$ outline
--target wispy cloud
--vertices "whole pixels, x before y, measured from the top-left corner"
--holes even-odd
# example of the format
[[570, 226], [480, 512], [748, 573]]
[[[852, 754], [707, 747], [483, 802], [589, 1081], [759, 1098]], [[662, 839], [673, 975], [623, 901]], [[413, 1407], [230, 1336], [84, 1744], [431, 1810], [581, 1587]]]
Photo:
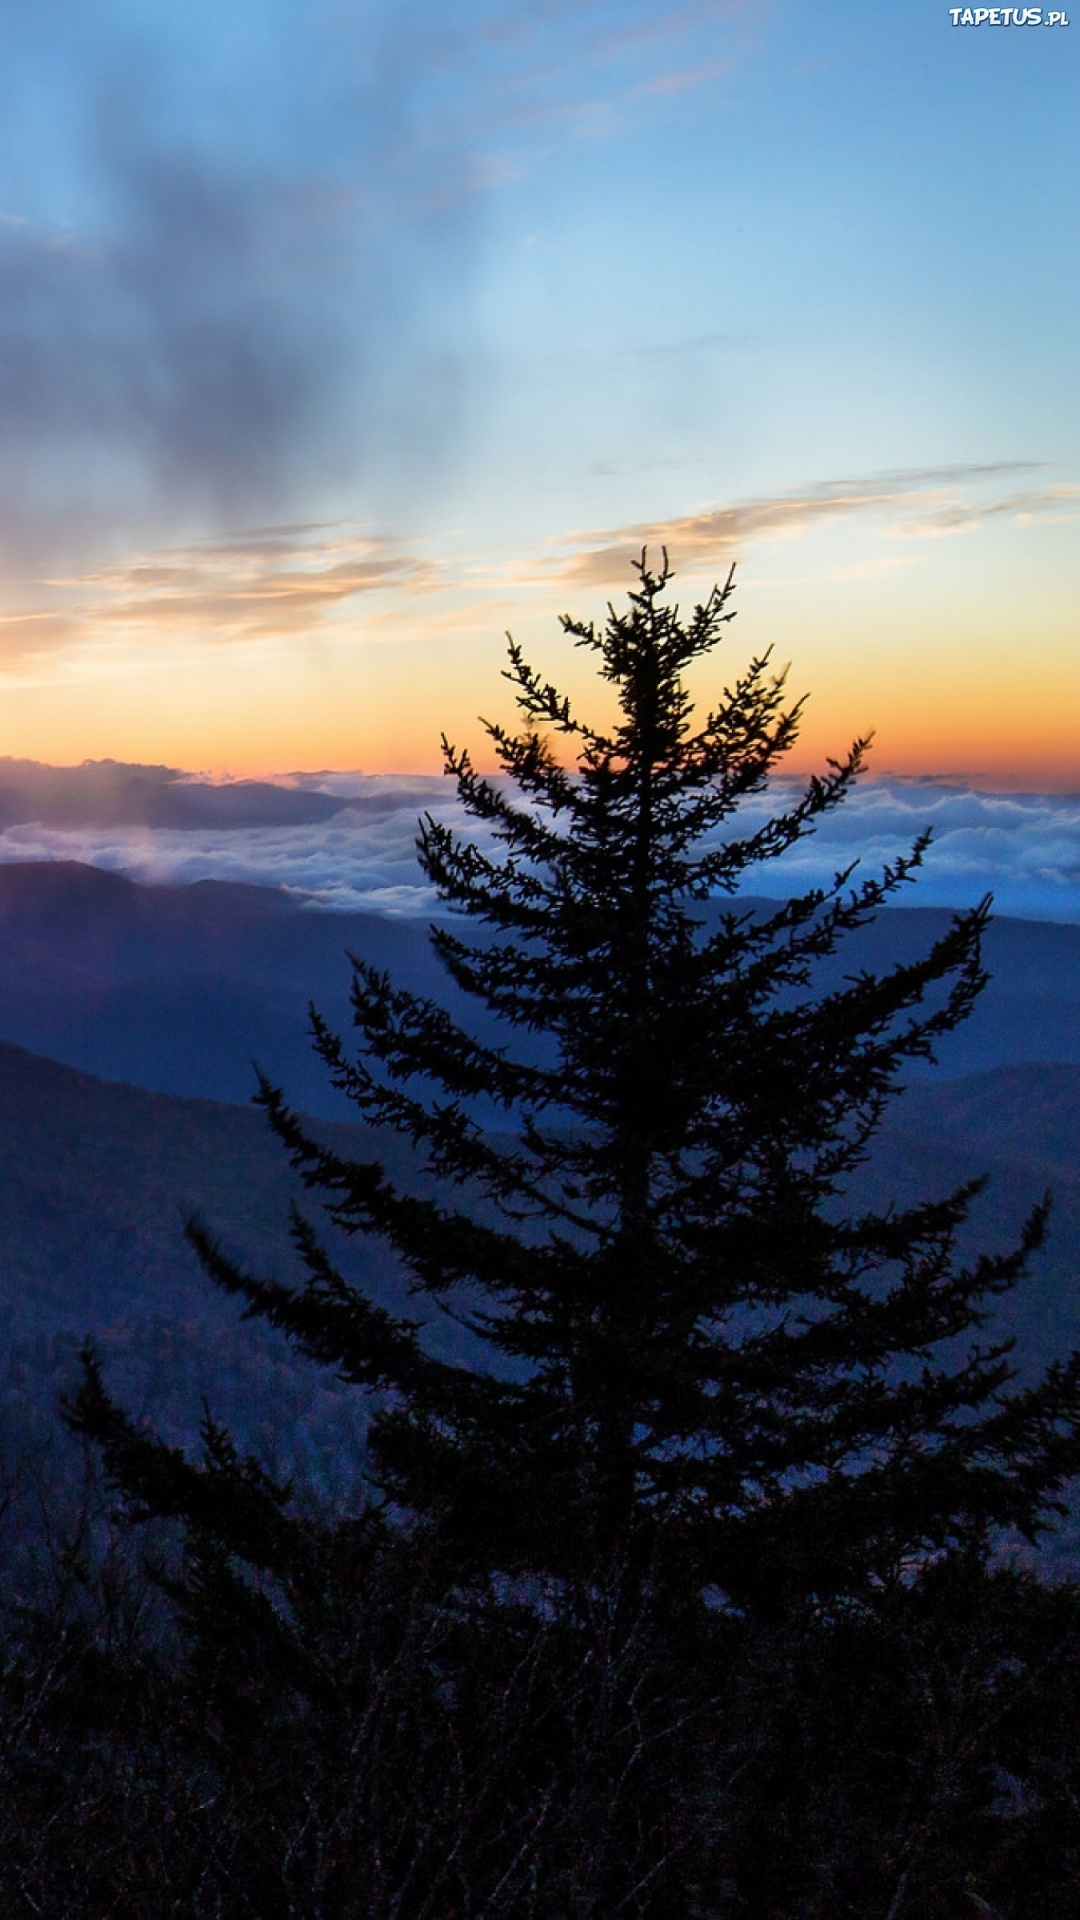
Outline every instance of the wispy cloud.
[[895, 536], [910, 538], [932, 537], [962, 532], [990, 520], [1004, 517], [1020, 521], [1068, 519], [1080, 515], [1080, 484], [1062, 483], [1053, 486], [1019, 492], [1000, 499], [981, 502], [953, 502], [903, 521], [890, 530]]
[[42, 584], [65, 601], [63, 608], [0, 613], [0, 659], [73, 645], [106, 633], [179, 633], [213, 641], [247, 640], [308, 631], [349, 602], [377, 593], [413, 594], [432, 590], [440, 581], [438, 569], [403, 543], [349, 523], [315, 522], [265, 527], [205, 543], [147, 553], [116, 564], [53, 577]]
[[[888, 537], [908, 541], [963, 532], [995, 519], [1057, 519], [1080, 514], [1080, 485], [1064, 482], [996, 493], [995, 483], [1045, 471], [1042, 462], [1014, 461], [905, 470], [811, 485], [663, 520], [568, 534], [530, 561], [502, 563], [431, 558], [410, 542], [353, 521], [288, 522], [241, 529], [186, 546], [151, 549], [118, 562], [50, 575], [36, 584], [44, 603], [0, 612], [0, 661], [140, 636], [220, 643], [287, 638], [313, 632], [376, 595], [384, 615], [418, 597], [450, 589], [466, 611], [501, 581], [563, 582], [607, 586], [625, 581], [628, 560], [645, 548], [667, 547], [683, 569], [719, 565], [761, 541], [796, 538], [832, 521], [877, 515]], [[903, 551], [876, 555], [833, 568], [831, 578], [873, 578], [910, 564]]]
[[435, 567], [392, 539], [376, 537], [346, 524], [315, 523], [306, 527], [268, 528], [249, 536], [161, 554], [85, 576], [77, 583], [95, 592], [89, 615], [130, 625], [181, 626], [223, 639], [260, 637], [307, 629], [347, 600], [390, 589], [413, 592], [434, 586], [438, 577]]
[[41, 654], [59, 652], [76, 645], [85, 636], [85, 620], [77, 610], [46, 608], [30, 608], [0, 614], [0, 663], [9, 664]]
[[826, 522], [874, 513], [893, 516], [888, 531], [923, 535], [956, 530], [996, 515], [1034, 516], [1069, 510], [1080, 497], [1080, 488], [1065, 485], [1014, 492], [1004, 499], [985, 501], [963, 499], [963, 492], [1001, 480], [1044, 471], [1044, 462], [1012, 461], [896, 471], [853, 479], [819, 482], [800, 488], [662, 520], [581, 532], [557, 543], [571, 553], [541, 559], [538, 570], [586, 584], [604, 585], [625, 577], [628, 556], [665, 545], [686, 566], [698, 561], [713, 563], [744, 550], [758, 540], [799, 536]]
[[667, 71], [652, 76], [639, 84], [635, 91], [640, 95], [666, 95], [680, 93], [707, 83], [732, 71], [735, 62], [722, 60], [716, 60], [688, 68]]

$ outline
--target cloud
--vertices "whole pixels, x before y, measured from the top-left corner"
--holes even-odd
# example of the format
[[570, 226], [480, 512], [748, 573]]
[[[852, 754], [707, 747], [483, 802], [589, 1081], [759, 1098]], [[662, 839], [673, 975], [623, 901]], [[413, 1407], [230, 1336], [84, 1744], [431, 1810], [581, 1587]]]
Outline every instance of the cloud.
[[389, 6], [352, 10], [346, 44], [317, 11], [289, 0], [269, 12], [242, 4], [218, 16], [181, 8], [147, 17], [121, 0], [100, 0], [91, 34], [60, 0], [6, 16], [0, 102], [14, 149], [38, 154], [0, 228], [0, 557], [21, 570], [73, 558], [176, 523], [201, 530], [309, 504], [340, 484], [425, 486], [438, 476], [454, 431], [460, 370], [441, 324], [471, 280], [476, 196], [446, 192], [467, 156], [440, 150], [437, 131], [415, 140], [412, 119], [431, 61], [405, 62]]
[[[417, 817], [428, 810], [490, 846], [490, 840], [465, 818], [449, 783], [439, 777], [293, 774], [277, 782], [283, 795], [325, 795], [347, 803], [328, 817], [282, 825], [173, 827], [21, 824], [0, 832], [0, 861], [81, 860], [146, 881], [179, 885], [205, 878], [288, 887], [314, 909], [371, 911], [396, 916], [429, 916], [439, 905], [415, 863]], [[902, 895], [904, 905], [963, 907], [993, 892], [998, 913], [1080, 923], [1080, 795], [995, 794], [941, 781], [886, 779], [865, 782], [792, 853], [748, 877], [747, 890], [776, 897], [824, 883], [857, 859], [863, 873], [871, 874], [908, 847], [925, 826], [933, 828], [934, 842], [918, 881]], [[740, 813], [739, 832], [745, 832], [791, 799], [798, 783], [780, 781], [771, 795], [746, 802]]]
[[735, 30], [761, 13], [752, 0], [587, 0], [469, 1], [449, 15], [429, 0], [404, 9], [384, 0], [340, 7], [327, 0], [284, 0], [270, 9], [242, 0], [229, 9], [145, 9], [125, 0], [99, 0], [86, 18], [62, 0], [11, 0], [3, 17], [0, 104], [11, 154], [0, 221], [0, 560], [20, 571], [160, 538], [167, 523], [198, 533], [242, 520], [333, 509], [343, 487], [362, 500], [433, 488], [452, 462], [476, 377], [460, 328], [480, 255], [483, 195], [537, 167], [564, 141], [614, 129], [625, 112], [645, 112], [642, 93], [695, 84], [728, 66]]
[[348, 523], [316, 523], [258, 530], [246, 535], [171, 552], [166, 551], [85, 575], [73, 584], [97, 590], [86, 612], [118, 623], [198, 627], [220, 638], [249, 637], [303, 629], [347, 600], [388, 589], [419, 591], [435, 586], [439, 577], [433, 564], [417, 557], [404, 543], [375, 536]]
[[78, 611], [45, 608], [24, 610], [0, 614], [0, 661], [16, 661], [40, 653], [60, 651], [76, 644], [84, 634], [83, 622]]
[[42, 584], [66, 601], [65, 606], [0, 613], [0, 659], [11, 661], [49, 649], [65, 648], [105, 633], [177, 633], [219, 641], [239, 641], [307, 631], [351, 601], [376, 593], [414, 594], [433, 590], [443, 578], [434, 564], [413, 552], [407, 543], [376, 535], [350, 522], [314, 522], [259, 528], [223, 539], [145, 553], [119, 563], [56, 576]]
[[642, 95], [669, 95], [683, 92], [725, 75], [732, 70], [733, 62], [722, 60], [714, 60], [690, 68], [668, 71], [655, 75], [640, 83], [635, 92]]
[[[957, 907], [972, 905], [992, 892], [997, 913], [1080, 923], [1080, 796], [988, 792], [950, 783], [889, 777], [863, 783], [817, 832], [753, 882], [753, 890], [776, 896], [823, 882], [857, 858], [862, 872], [873, 873], [929, 826], [934, 840], [916, 885], [906, 891], [900, 904]], [[757, 800], [742, 808], [740, 832], [765, 815], [771, 803]], [[783, 797], [787, 783], [779, 783], [778, 796]]]
[[1022, 521], [1071, 519], [1080, 513], [1080, 484], [1062, 483], [1051, 487], [1029, 490], [987, 502], [951, 503], [894, 527], [891, 531], [894, 535], [907, 538], [932, 537], [964, 531], [996, 518], [1006, 517]]
[[[939, 537], [1005, 517], [1022, 520], [1070, 518], [1080, 511], [1080, 485], [1061, 482], [982, 499], [972, 496], [1002, 479], [1043, 472], [1042, 463], [1015, 461], [907, 470], [833, 481], [669, 519], [565, 536], [551, 545], [562, 550], [500, 568], [424, 556], [409, 542], [350, 520], [292, 521], [240, 529], [180, 547], [153, 548], [116, 562], [55, 573], [37, 583], [52, 603], [0, 612], [0, 662], [73, 647], [81, 641], [142, 635], [177, 635], [222, 643], [307, 633], [359, 600], [376, 595], [398, 600], [453, 587], [468, 603], [485, 584], [558, 579], [603, 586], [624, 581], [629, 557], [665, 546], [684, 569], [720, 563], [761, 539], [794, 538], [829, 522], [874, 513], [887, 515], [886, 535], [900, 539]], [[906, 553], [894, 551], [833, 568], [829, 578], [874, 578], [912, 564]]]
[[667, 0], [553, 0], [514, 0], [490, 8], [480, 28], [480, 38], [500, 55], [497, 69], [502, 90], [509, 81], [516, 95], [531, 100], [534, 112], [542, 112], [544, 102], [561, 101], [564, 108], [585, 85], [596, 91], [607, 77], [609, 94], [622, 82], [639, 93], [655, 72], [679, 71], [688, 58], [694, 71], [706, 64], [704, 56], [718, 45], [731, 49], [733, 29], [762, 16], [761, 0], [691, 0], [690, 4], [670, 4]]
[[666, 547], [685, 567], [699, 561], [710, 564], [737, 553], [759, 539], [795, 537], [829, 521], [883, 511], [914, 517], [900, 520], [904, 532], [940, 532], [998, 514], [1031, 515], [1057, 508], [1080, 496], [1080, 489], [1063, 486], [1010, 495], [1007, 500], [982, 504], [948, 498], [949, 492], [1044, 469], [1041, 462], [1013, 461], [894, 471], [855, 479], [819, 482], [798, 490], [759, 497], [654, 523], [641, 522], [575, 534], [558, 543], [574, 549], [567, 558], [541, 560], [538, 569], [583, 584], [603, 585], [624, 578], [628, 559], [646, 548]]
[[205, 879], [283, 887], [297, 893], [313, 908], [372, 911], [392, 916], [429, 914], [438, 907], [436, 897], [419, 872], [414, 851], [418, 817], [429, 809], [466, 824], [447, 783], [437, 777], [387, 777], [342, 774], [293, 776], [279, 784], [282, 795], [301, 802], [323, 794], [343, 802], [327, 819], [264, 827], [207, 826], [184, 830], [168, 827], [90, 824], [61, 826], [25, 822], [0, 832], [0, 861], [78, 860], [146, 882], [181, 886]]
[[[331, 818], [344, 804], [344, 798], [309, 785], [248, 781], [209, 782], [192, 779], [173, 768], [90, 760], [78, 766], [57, 768], [30, 761], [5, 758], [0, 759], [0, 827], [34, 825], [65, 830], [86, 828], [217, 828], [304, 824]], [[364, 811], [380, 811], [379, 800], [367, 798], [352, 803]]]

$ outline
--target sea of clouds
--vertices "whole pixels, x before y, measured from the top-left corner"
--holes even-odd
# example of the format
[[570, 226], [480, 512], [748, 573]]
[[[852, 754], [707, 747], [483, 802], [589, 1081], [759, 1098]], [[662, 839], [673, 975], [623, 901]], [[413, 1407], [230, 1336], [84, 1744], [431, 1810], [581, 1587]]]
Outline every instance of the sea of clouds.
[[[359, 910], [394, 916], [429, 916], [439, 904], [416, 863], [418, 818], [429, 811], [485, 843], [487, 836], [467, 820], [450, 783], [438, 777], [346, 774], [291, 775], [277, 783], [295, 796], [298, 815], [313, 792], [332, 796], [342, 804], [327, 819], [287, 819], [272, 825], [231, 825], [228, 814], [190, 829], [104, 821], [89, 798], [95, 790], [88, 776], [85, 809], [74, 795], [61, 821], [23, 820], [0, 831], [0, 862], [78, 860], [146, 882], [179, 885], [209, 879], [285, 888], [313, 910]], [[872, 873], [904, 851], [923, 828], [930, 827], [934, 840], [918, 880], [899, 897], [904, 905], [965, 906], [992, 892], [998, 913], [1080, 923], [1080, 796], [988, 792], [922, 781], [884, 779], [865, 783], [787, 855], [747, 876], [748, 891], [779, 897], [825, 881], [857, 860], [862, 874]], [[792, 783], [778, 782], [771, 795], [753, 799], [740, 810], [737, 830], [744, 833], [794, 796]], [[161, 781], [176, 781], [174, 770], [158, 769]]]

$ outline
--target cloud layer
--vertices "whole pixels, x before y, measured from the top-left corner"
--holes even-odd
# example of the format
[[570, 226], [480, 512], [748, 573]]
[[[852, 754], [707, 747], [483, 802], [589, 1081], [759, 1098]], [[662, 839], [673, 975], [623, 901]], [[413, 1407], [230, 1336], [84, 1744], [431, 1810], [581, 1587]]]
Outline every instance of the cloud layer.
[[[816, 483], [662, 521], [564, 535], [548, 552], [528, 562], [479, 567], [447, 554], [434, 558], [414, 543], [345, 519], [254, 526], [182, 546], [150, 548], [121, 561], [58, 572], [42, 583], [53, 604], [0, 612], [0, 662], [104, 638], [123, 644], [147, 637], [221, 643], [304, 636], [379, 595], [384, 609], [440, 590], [474, 603], [483, 586], [523, 580], [562, 580], [586, 587], [625, 585], [629, 558], [665, 546], [684, 570], [722, 565], [762, 541], [799, 537], [826, 523], [877, 515], [891, 538], [906, 542], [961, 533], [989, 521], [1074, 518], [1080, 515], [1080, 487], [1065, 481], [1001, 490], [1001, 483], [1043, 473], [1040, 462], [1013, 461], [910, 470]], [[906, 564], [905, 552], [853, 563], [848, 573], [877, 574]]]
[[1080, 512], [1080, 487], [1068, 482], [1049, 484], [979, 497], [979, 489], [1043, 471], [1039, 462], [1012, 461], [899, 471], [814, 484], [788, 492], [748, 499], [651, 524], [643, 522], [580, 533], [564, 543], [573, 549], [568, 558], [548, 563], [564, 578], [585, 584], [605, 585], [625, 577], [627, 558], [664, 545], [685, 567], [700, 563], [713, 564], [740, 553], [757, 540], [799, 536], [822, 524], [854, 516], [886, 515], [890, 535], [902, 538], [934, 537], [959, 532], [997, 518], [1023, 519], [1074, 517]]
[[[464, 818], [448, 783], [436, 777], [376, 777], [357, 774], [291, 776], [280, 788], [297, 801], [321, 794], [346, 804], [328, 818], [278, 826], [177, 828], [69, 822], [67, 826], [24, 823], [0, 831], [0, 861], [80, 860], [146, 881], [178, 885], [206, 878], [286, 887], [315, 909], [364, 910], [396, 916], [430, 915], [438, 903], [417, 869], [415, 847], [418, 815], [429, 810], [481, 838]], [[751, 891], [779, 896], [825, 881], [856, 859], [870, 873], [905, 849], [924, 826], [931, 826], [935, 838], [921, 877], [903, 896], [903, 905], [968, 906], [992, 891], [998, 913], [1080, 922], [1080, 796], [988, 793], [940, 783], [888, 779], [865, 783], [820, 829], [783, 860], [749, 877]], [[744, 832], [792, 795], [792, 787], [779, 782], [772, 799], [749, 802], [739, 817]]]

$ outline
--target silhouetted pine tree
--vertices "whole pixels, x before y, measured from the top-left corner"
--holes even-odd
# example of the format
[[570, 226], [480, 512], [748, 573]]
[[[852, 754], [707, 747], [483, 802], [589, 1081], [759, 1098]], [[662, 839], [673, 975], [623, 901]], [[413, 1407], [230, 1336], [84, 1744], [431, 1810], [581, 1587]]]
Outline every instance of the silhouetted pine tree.
[[[995, 1526], [1035, 1533], [1054, 1516], [1064, 1478], [1080, 1464], [1080, 1360], [1055, 1365], [1036, 1386], [1016, 1385], [1007, 1342], [979, 1338], [996, 1299], [1018, 1281], [1043, 1229], [1037, 1209], [1014, 1252], [961, 1262], [954, 1247], [978, 1184], [908, 1208], [867, 1211], [844, 1197], [906, 1068], [967, 1016], [983, 983], [979, 945], [988, 907], [961, 915], [918, 962], [841, 976], [827, 963], [919, 868], [927, 838], [876, 878], [852, 873], [764, 910], [730, 898], [842, 803], [863, 763], [864, 741], [771, 818], [739, 835], [738, 816], [795, 742], [801, 707], [784, 705], [784, 679], [756, 658], [697, 726], [685, 675], [714, 650], [731, 615], [731, 576], [684, 623], [643, 559], [629, 605], [602, 628], [564, 619], [618, 699], [610, 732], [587, 725], [511, 644], [509, 674], [525, 724], [519, 734], [485, 723], [502, 775], [489, 779], [444, 741], [446, 769], [493, 851], [429, 816], [420, 827], [419, 862], [454, 915], [431, 932], [450, 979], [502, 1022], [506, 1044], [491, 1044], [359, 959], [355, 964], [353, 1053], [314, 1015], [317, 1050], [366, 1121], [408, 1137], [430, 1182], [410, 1189], [320, 1143], [269, 1084], [260, 1097], [296, 1168], [340, 1228], [389, 1242], [423, 1303], [415, 1321], [387, 1310], [335, 1267], [311, 1219], [295, 1220], [308, 1280], [299, 1288], [245, 1273], [199, 1228], [193, 1235], [212, 1277], [345, 1379], [373, 1392], [370, 1478], [393, 1512], [432, 1529], [455, 1574], [552, 1579], [580, 1592], [618, 1566], [637, 1592], [721, 1593], [742, 1605], [865, 1590], [942, 1548], [979, 1546]], [[223, 1455], [194, 1470], [135, 1432], [92, 1375], [74, 1411], [77, 1424], [104, 1444], [111, 1471], [148, 1512], [206, 1514], [215, 1502], [204, 1476], [226, 1475], [219, 1509], [243, 1558], [260, 1530], [279, 1528], [279, 1503]], [[467, 1362], [437, 1357], [420, 1323], [443, 1311], [465, 1320], [475, 1347]], [[490, 931], [470, 940], [466, 917]]]

